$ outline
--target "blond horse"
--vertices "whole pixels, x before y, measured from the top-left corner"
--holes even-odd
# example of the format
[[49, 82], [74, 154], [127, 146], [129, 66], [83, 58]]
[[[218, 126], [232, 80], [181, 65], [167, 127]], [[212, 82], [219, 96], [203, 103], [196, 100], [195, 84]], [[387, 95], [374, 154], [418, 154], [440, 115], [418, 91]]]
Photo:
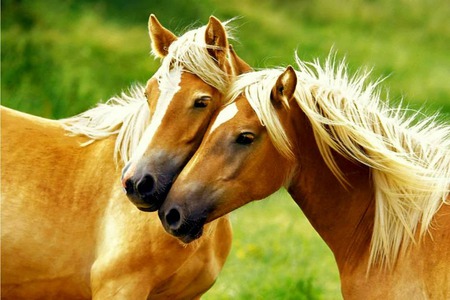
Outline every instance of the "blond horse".
[[179, 175], [158, 214], [167, 231], [183, 240], [190, 240], [198, 236], [203, 225], [253, 200], [264, 198], [284, 186], [334, 253], [340, 274], [343, 297], [350, 299], [450, 299], [450, 208], [448, 204], [450, 183], [450, 125], [441, 125], [431, 117], [417, 122], [414, 117], [406, 117], [401, 109], [393, 109], [382, 103], [376, 88], [378, 82], [365, 84], [368, 74], [363, 72], [354, 77], [349, 77], [344, 63], [337, 64], [331, 56], [323, 68], [318, 62], [306, 63], [297, 59], [300, 71], [296, 72], [291, 68], [259, 71], [240, 76], [229, 92], [230, 103], [218, 112], [199, 149]]
[[[146, 88], [137, 87], [128, 95], [123, 95], [72, 118], [55, 121], [29, 115], [5, 108], [1, 108], [2, 136], [1, 188], [2, 204], [2, 268], [1, 273], [2, 299], [80, 299], [84, 298], [107, 299], [197, 299], [212, 286], [228, 255], [231, 243], [231, 229], [227, 216], [209, 224], [204, 237], [187, 246], [165, 233], [155, 213], [145, 213], [138, 210], [123, 193], [119, 170], [129, 159], [151, 151], [151, 147], [157, 147], [150, 136], [156, 137], [162, 131], [171, 138], [189, 142], [178, 147], [179, 152], [192, 153], [199, 142], [214, 108], [220, 106], [222, 92], [242, 68], [249, 68], [234, 53], [228, 43], [226, 28], [212, 16], [207, 26], [192, 30], [179, 38], [163, 27], [152, 14], [149, 21], [149, 29], [154, 53], [163, 58], [162, 66], [148, 82]], [[171, 124], [165, 121], [166, 116], [171, 116]], [[163, 146], [165, 138], [160, 136], [159, 140]], [[188, 55], [193, 48], [196, 55]]]

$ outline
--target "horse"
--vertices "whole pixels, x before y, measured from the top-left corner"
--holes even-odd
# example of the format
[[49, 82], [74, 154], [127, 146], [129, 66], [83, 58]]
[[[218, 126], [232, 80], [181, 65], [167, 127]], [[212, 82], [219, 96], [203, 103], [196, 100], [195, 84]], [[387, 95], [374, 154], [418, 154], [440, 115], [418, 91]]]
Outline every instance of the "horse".
[[[191, 30], [178, 37], [161, 25], [155, 16], [151, 15], [149, 21], [149, 32], [154, 54], [162, 58], [162, 65], [145, 86], [137, 86], [125, 93], [76, 116], [60, 120], [50, 120], [1, 107], [1, 155], [1, 224], [2, 260], [1, 277], [2, 299], [197, 299], [212, 286], [220, 271], [230, 250], [232, 235], [229, 219], [225, 216], [207, 226], [205, 236], [188, 245], [167, 234], [161, 225], [156, 213], [144, 212], [136, 208], [124, 193], [120, 180], [122, 173], [120, 169], [142, 150], [141, 140], [150, 145], [143, 153], [159, 152], [158, 143], [165, 145], [166, 138], [178, 140], [176, 153], [191, 152], [201, 139], [197, 134], [209, 120], [215, 107], [221, 107], [222, 93], [241, 68], [249, 67], [239, 58], [228, 43], [228, 25], [211, 16], [206, 26]], [[156, 143], [150, 136], [159, 139]], [[143, 189], [137, 184], [138, 192]]]
[[332, 251], [339, 270], [342, 295], [347, 299], [450, 299], [450, 207], [449, 203], [450, 173], [450, 125], [438, 121], [437, 116], [421, 117], [421, 113], [409, 114], [399, 107], [395, 108], [381, 100], [380, 80], [371, 83], [368, 79], [370, 72], [360, 71], [354, 76], [349, 75], [345, 60], [340, 61], [331, 53], [324, 65], [317, 60], [306, 62], [296, 57], [299, 70], [290, 67], [265, 70], [243, 74], [234, 82], [227, 95], [228, 102], [215, 116], [198, 150], [177, 178], [158, 214], [166, 230], [184, 242], [199, 237], [204, 225], [252, 201], [261, 199], [284, 187]]
[[[130, 200], [142, 211], [156, 211], [164, 200], [174, 179], [198, 147], [214, 112], [223, 104], [222, 99], [234, 77], [242, 73], [250, 71], [251, 67], [235, 54], [234, 50], [228, 43], [226, 30], [216, 19], [210, 18], [211, 25], [200, 31], [185, 34], [185, 39], [174, 39], [171, 33], [166, 30], [160, 30], [156, 33], [163, 44], [152, 47], [158, 54], [164, 57], [160, 70], [147, 84], [145, 93], [151, 103], [157, 103], [152, 123], [143, 132], [132, 156], [122, 170], [122, 184]], [[182, 85], [186, 90], [189, 96], [182, 90]], [[190, 82], [187, 84], [181, 85], [180, 82]], [[170, 49], [167, 54], [165, 49]]]

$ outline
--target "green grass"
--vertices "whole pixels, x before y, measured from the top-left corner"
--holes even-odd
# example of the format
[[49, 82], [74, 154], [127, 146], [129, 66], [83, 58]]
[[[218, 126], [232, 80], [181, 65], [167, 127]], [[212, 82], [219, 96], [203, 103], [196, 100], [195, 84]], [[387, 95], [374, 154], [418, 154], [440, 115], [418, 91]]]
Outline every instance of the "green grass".
[[248, 204], [231, 214], [234, 235], [232, 251], [219, 279], [211, 290], [205, 295], [203, 299], [340, 299], [339, 279], [336, 266], [331, 252], [313, 229], [298, 207], [284, 189], [264, 200]]
[[[233, 42], [238, 53], [254, 67], [269, 67], [294, 63], [293, 54], [296, 49], [302, 59], [325, 58], [333, 46], [340, 58], [346, 56], [351, 70], [364, 66], [373, 67], [373, 78], [388, 76], [382, 85], [389, 90], [390, 98], [394, 103], [403, 98], [405, 103], [415, 108], [424, 106], [429, 113], [441, 108], [446, 122], [450, 121], [450, 56], [447, 49], [450, 44], [450, 7], [447, 0], [336, 0], [297, 1], [293, 0], [206, 0], [202, 1], [188, 0], [141, 1], [119, 0], [66, 0], [3, 0], [2, 4], [1, 53], [1, 99], [3, 105], [45, 117], [56, 118], [66, 117], [82, 111], [126, 89], [133, 83], [146, 81], [158, 68], [159, 62], [150, 57], [147, 21], [149, 13], [155, 13], [163, 24], [177, 33], [182, 33], [187, 26], [205, 24], [212, 13], [223, 20], [237, 16], [242, 17], [235, 21], [237, 40]], [[231, 215], [234, 226], [234, 246], [225, 267], [215, 286], [204, 298], [209, 299], [329, 299], [340, 298], [337, 270], [331, 253], [290, 198], [282, 191], [266, 200], [243, 207]]]

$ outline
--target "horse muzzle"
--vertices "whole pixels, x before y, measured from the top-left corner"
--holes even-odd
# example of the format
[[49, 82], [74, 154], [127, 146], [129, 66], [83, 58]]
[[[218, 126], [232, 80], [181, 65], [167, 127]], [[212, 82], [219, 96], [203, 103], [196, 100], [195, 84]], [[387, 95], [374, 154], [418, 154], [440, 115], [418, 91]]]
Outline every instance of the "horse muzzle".
[[166, 183], [163, 187], [157, 187], [157, 180], [151, 174], [147, 174], [140, 176], [132, 176], [128, 178], [122, 178], [122, 185], [127, 196], [132, 203], [136, 205], [137, 208], [143, 211], [150, 212], [157, 211], [164, 201], [167, 195], [167, 191], [170, 190], [171, 182]]
[[175, 205], [167, 209], [161, 208], [158, 214], [163, 226], [168, 233], [176, 237], [185, 243], [189, 243], [201, 237], [203, 233], [203, 228], [205, 224], [206, 220], [206, 215], [191, 215], [187, 218], [180, 206]]

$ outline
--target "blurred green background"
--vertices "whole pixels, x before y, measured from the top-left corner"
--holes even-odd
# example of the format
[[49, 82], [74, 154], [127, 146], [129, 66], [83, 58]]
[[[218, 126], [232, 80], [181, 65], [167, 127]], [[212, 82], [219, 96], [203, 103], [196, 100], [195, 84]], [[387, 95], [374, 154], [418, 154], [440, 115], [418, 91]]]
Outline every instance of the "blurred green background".
[[[315, 1], [299, 0], [205, 0], [201, 1], [187, 0], [142, 1], [124, 0], [37, 0], [2, 0], [1, 5], [1, 100], [3, 105], [49, 118], [63, 118], [83, 111], [100, 101], [104, 101], [135, 83], [144, 83], [158, 68], [159, 62], [151, 57], [146, 23], [150, 13], [155, 13], [164, 26], [181, 35], [188, 27], [204, 25], [212, 14], [223, 20], [237, 16], [234, 46], [239, 55], [256, 68], [294, 64], [294, 51], [298, 50], [301, 59], [325, 58], [333, 46], [338, 52], [338, 58], [346, 56], [351, 70], [355, 71], [362, 66], [373, 68], [373, 78], [388, 76], [383, 85], [389, 92], [389, 97], [394, 103], [404, 98], [404, 105], [415, 108], [424, 107], [427, 112], [441, 111], [445, 122], [450, 121], [450, 5], [448, 0], [319, 0]], [[340, 299], [338, 275], [332, 255], [287, 194], [282, 191], [263, 201], [251, 204], [231, 214], [235, 233], [233, 250], [222, 273], [215, 286], [205, 295], [204, 299]]]

